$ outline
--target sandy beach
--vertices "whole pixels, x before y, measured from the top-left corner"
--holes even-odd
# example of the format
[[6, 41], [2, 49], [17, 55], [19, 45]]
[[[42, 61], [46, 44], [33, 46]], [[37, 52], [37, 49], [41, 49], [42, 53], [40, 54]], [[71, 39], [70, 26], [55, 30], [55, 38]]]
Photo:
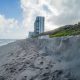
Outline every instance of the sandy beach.
[[0, 80], [80, 80], [80, 48], [80, 36], [74, 36], [70, 37], [65, 37], [57, 38], [41, 39], [31, 39], [19, 40], [15, 42], [11, 43], [8, 44], [0, 47]]

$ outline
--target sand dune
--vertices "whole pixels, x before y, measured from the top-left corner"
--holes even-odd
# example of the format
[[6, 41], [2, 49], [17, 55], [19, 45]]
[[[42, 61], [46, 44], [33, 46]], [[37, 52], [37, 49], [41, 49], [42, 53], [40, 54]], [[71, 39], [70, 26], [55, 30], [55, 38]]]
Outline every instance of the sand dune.
[[75, 36], [71, 37], [62, 37], [58, 38], [42, 39], [30, 39], [20, 40], [0, 47], [0, 80], [80, 80], [80, 36]]

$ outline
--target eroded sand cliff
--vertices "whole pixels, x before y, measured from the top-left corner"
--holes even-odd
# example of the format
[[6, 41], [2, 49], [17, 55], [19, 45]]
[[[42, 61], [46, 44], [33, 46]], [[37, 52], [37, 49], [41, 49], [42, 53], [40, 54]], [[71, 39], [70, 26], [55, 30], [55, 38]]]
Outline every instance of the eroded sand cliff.
[[80, 36], [74, 36], [72, 37], [63, 37], [59, 38], [43, 39], [27, 39], [14, 42], [4, 46], [0, 47], [0, 80], [80, 80]]

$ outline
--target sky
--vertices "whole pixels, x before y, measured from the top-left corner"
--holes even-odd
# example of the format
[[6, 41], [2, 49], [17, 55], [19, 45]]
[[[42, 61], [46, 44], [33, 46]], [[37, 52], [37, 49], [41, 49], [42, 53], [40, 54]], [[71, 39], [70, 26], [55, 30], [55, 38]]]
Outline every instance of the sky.
[[34, 23], [36, 16], [44, 16], [45, 18], [45, 31], [53, 30], [54, 29], [64, 25], [74, 24], [79, 22], [80, 20], [80, 9], [79, 11], [80, 4], [80, 0], [0, 0], [0, 39], [23, 39], [27, 37], [29, 32], [29, 31], [33, 31], [34, 27]]

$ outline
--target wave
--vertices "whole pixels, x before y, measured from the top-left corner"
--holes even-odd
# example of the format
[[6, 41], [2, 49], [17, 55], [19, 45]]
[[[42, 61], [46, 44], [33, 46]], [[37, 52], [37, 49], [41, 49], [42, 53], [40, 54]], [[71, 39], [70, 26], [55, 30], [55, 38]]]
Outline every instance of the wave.
[[2, 46], [15, 41], [16, 40], [8, 39], [0, 39], [0, 46]]

